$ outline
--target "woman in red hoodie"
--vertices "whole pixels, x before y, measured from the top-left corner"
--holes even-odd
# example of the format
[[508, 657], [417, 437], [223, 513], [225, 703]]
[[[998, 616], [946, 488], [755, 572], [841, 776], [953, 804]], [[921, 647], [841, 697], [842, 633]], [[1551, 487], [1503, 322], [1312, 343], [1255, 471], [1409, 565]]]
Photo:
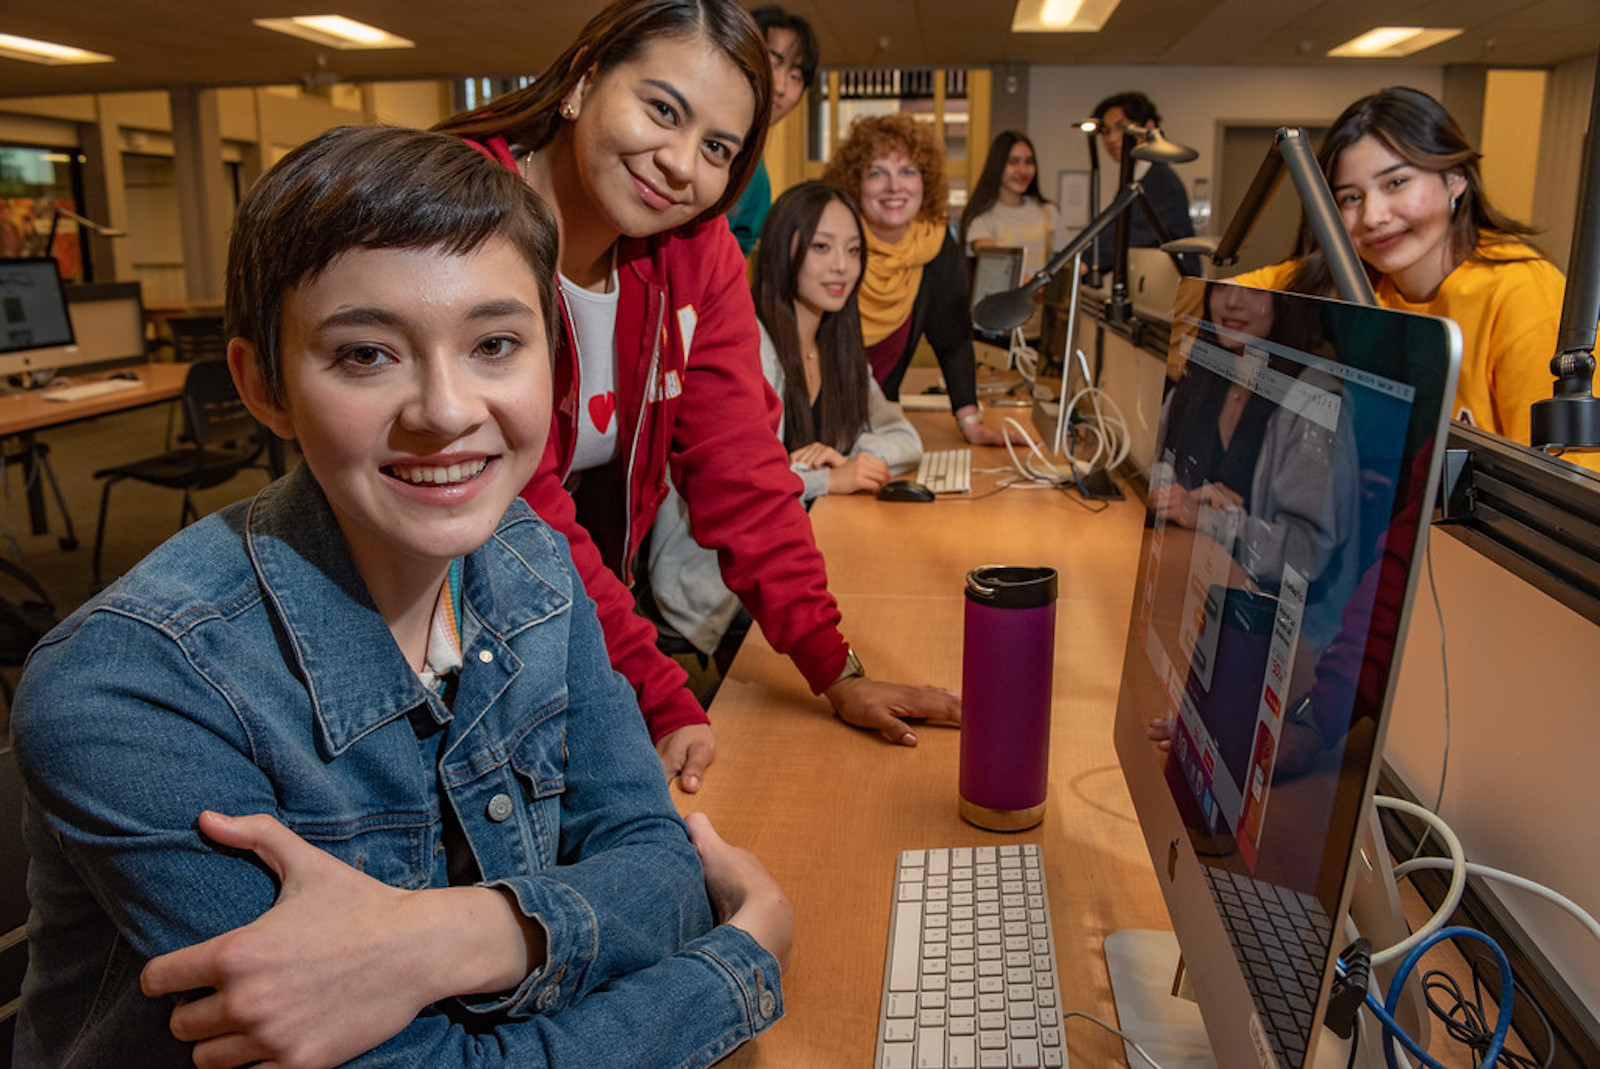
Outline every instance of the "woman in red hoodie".
[[761, 374], [757, 325], [741, 255], [724, 218], [761, 155], [770, 95], [769, 51], [753, 22], [733, 0], [618, 0], [596, 16], [532, 86], [440, 124], [516, 169], [553, 207], [561, 229], [560, 279], [564, 343], [556, 357], [556, 411], [544, 462], [523, 495], [541, 516], [566, 534], [588, 590], [597, 603], [614, 665], [632, 682], [666, 770], [695, 791], [715, 750], [707, 715], [686, 688], [683, 670], [656, 648], [654, 626], [635, 614], [631, 585], [638, 553], [671, 480], [688, 504], [694, 538], [718, 553], [724, 580], [751, 613], [775, 648], [794, 660], [815, 693], [825, 694], [841, 719], [907, 746], [917, 741], [903, 717], [957, 720], [960, 701], [948, 691], [871, 681], [839, 631], [839, 617], [787, 457], [774, 432], [780, 407]]

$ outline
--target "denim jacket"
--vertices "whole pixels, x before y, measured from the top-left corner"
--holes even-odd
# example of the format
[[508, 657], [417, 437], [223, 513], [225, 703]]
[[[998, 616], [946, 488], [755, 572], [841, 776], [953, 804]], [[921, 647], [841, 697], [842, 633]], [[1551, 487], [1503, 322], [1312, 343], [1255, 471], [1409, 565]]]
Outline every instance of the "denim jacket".
[[261, 863], [203, 840], [194, 823], [200, 810], [270, 814], [319, 847], [394, 887], [419, 888], [448, 884], [440, 805], [450, 805], [484, 884], [506, 888], [548, 934], [548, 961], [501, 997], [434, 1005], [356, 1065], [512, 1065], [699, 1066], [711, 1063], [782, 1016], [778, 966], [745, 932], [713, 924], [700, 865], [673, 806], [630, 688], [609, 667], [598, 623], [560, 538], [518, 501], [489, 542], [463, 561], [464, 666], [449, 706], [420, 683], [373, 606], [318, 485], [304, 467], [258, 494], [181, 532], [57, 628], [33, 654], [14, 703], [16, 747], [27, 790], [31, 954], [15, 1046], [18, 1066], [138, 1064], [188, 1065], [190, 1051], [167, 1032], [172, 1001], [143, 996], [138, 973], [148, 959], [249, 923], [273, 904], [277, 887]]

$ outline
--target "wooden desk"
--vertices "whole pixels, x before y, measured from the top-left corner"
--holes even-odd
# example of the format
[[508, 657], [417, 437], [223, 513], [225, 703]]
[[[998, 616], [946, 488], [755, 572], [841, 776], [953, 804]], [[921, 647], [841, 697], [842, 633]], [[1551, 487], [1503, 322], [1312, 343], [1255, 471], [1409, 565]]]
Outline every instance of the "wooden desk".
[[[181, 395], [190, 364], [168, 363], [144, 363], [121, 369], [117, 373], [135, 373], [140, 381], [138, 386], [80, 400], [62, 402], [48, 400], [55, 386], [0, 395], [0, 437], [8, 437], [174, 399]], [[71, 376], [71, 383], [78, 384], [109, 377], [109, 372]]]
[[[916, 749], [902, 749], [846, 727], [807, 688], [790, 661], [775, 654], [756, 628], [745, 643], [712, 707], [719, 752], [699, 795], [677, 795], [681, 811], [707, 811], [725, 837], [757, 853], [795, 903], [798, 927], [793, 964], [784, 978], [787, 1018], [763, 1038], [737, 1052], [729, 1065], [772, 1067], [865, 1067], [874, 1057], [895, 856], [904, 848], [1037, 841], [1044, 846], [1064, 1005], [1116, 1022], [1101, 942], [1113, 929], [1170, 926], [1112, 745], [1112, 727], [1140, 539], [1143, 506], [1130, 499], [1093, 514], [1057, 491], [1010, 490], [990, 498], [922, 504], [889, 504], [867, 497], [823, 498], [811, 513], [851, 642], [874, 677], [960, 689], [964, 575], [984, 563], [1051, 564], [1060, 573], [1048, 811], [1041, 826], [1013, 835], [985, 832], [957, 817], [958, 730], [922, 727]], [[1124, 1065], [1121, 1042], [1083, 1021], [1072, 1021], [1065, 1028], [1074, 1067]], [[960, 446], [955, 427], [947, 414], [913, 414], [928, 450]], [[976, 450], [974, 469], [1007, 464], [1003, 448]], [[995, 477], [975, 472], [975, 490], [989, 487]]]
[[[18, 444], [5, 450], [5, 463], [23, 464], [31, 529], [36, 536], [47, 532], [41, 473], [42, 448], [34, 440], [34, 432], [109, 414], [172, 400], [180, 396], [191, 364], [147, 363], [120, 369], [119, 373], [131, 372], [139, 376], [139, 386], [74, 401], [50, 401], [51, 387], [0, 395], [0, 440], [18, 438]], [[58, 486], [55, 491], [68, 530], [62, 540], [63, 548], [71, 548], [76, 541]], [[71, 376], [71, 382], [75, 384], [109, 377], [110, 372]]]

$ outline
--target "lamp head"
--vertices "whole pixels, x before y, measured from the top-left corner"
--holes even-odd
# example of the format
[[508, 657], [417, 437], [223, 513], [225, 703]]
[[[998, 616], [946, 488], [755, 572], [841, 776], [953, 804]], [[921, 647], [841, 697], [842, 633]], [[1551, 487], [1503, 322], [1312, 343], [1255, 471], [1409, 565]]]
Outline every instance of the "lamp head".
[[1153, 127], [1139, 132], [1143, 135], [1142, 143], [1132, 149], [1132, 157], [1137, 160], [1175, 164], [1190, 162], [1198, 158], [1198, 151], [1167, 140], [1158, 127]]
[[1187, 163], [1201, 157], [1196, 151], [1175, 141], [1168, 141], [1160, 126], [1150, 126], [1149, 130], [1144, 131], [1144, 141], [1133, 149], [1133, 160], [1147, 160], [1151, 163]]

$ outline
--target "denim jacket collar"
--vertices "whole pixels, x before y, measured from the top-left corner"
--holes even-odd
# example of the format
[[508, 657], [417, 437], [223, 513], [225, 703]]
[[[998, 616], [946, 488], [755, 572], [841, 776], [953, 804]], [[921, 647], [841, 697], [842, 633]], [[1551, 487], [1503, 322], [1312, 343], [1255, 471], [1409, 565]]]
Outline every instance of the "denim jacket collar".
[[[303, 465], [255, 497], [246, 520], [247, 551], [273, 612], [282, 625], [282, 639], [304, 678], [322, 746], [331, 754], [341, 754], [369, 732], [425, 703], [442, 720], [442, 708], [417, 678], [377, 612], [325, 497], [308, 468]], [[463, 561], [464, 652], [469, 658], [486, 649], [512, 672], [519, 668], [505, 644], [518, 632], [566, 609], [569, 595], [502, 542], [501, 535], [515, 524], [534, 522], [531, 510], [518, 499], [503, 517], [493, 538]]]

